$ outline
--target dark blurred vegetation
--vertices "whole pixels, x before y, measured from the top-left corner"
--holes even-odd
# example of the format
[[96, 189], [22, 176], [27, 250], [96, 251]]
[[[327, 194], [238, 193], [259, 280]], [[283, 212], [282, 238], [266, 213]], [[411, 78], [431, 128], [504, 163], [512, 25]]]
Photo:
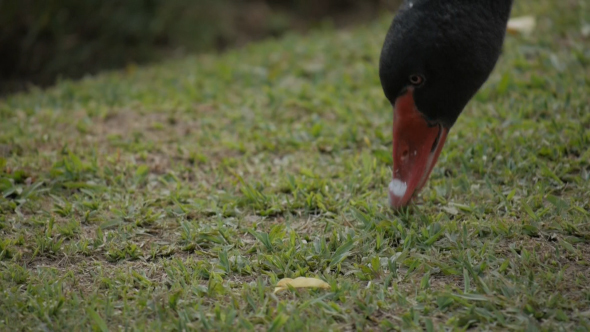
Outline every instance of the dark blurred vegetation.
[[29, 85], [46, 86], [52, 84], [59, 78], [76, 78], [102, 70], [118, 68], [131, 63], [144, 63], [182, 54], [203, 51], [222, 50], [228, 47], [238, 46], [250, 41], [281, 34], [292, 29], [305, 30], [329, 19], [336, 27], [365, 21], [374, 18], [384, 9], [393, 9], [402, 0], [182, 0], [0, 0], [0, 94], [23, 90]]

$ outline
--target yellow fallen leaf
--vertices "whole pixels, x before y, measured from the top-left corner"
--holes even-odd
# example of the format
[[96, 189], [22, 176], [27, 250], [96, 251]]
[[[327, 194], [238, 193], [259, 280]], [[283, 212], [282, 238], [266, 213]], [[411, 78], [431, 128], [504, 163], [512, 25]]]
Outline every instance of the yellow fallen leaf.
[[508, 21], [507, 30], [509, 33], [516, 34], [520, 33], [523, 34], [529, 34], [533, 32], [536, 26], [536, 20], [534, 16], [524, 16], [518, 17], [513, 18]]
[[299, 277], [295, 279], [287, 278], [280, 280], [275, 288], [274, 293], [288, 289], [289, 285], [294, 288], [318, 288], [329, 289], [330, 285], [322, 280], [315, 278], [311, 278]]

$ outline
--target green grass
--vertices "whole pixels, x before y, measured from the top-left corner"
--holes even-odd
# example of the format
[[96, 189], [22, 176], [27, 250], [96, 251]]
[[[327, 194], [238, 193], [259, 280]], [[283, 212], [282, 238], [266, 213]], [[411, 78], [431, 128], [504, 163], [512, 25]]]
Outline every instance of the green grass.
[[[377, 69], [379, 51], [390, 18], [348, 31], [323, 31], [257, 44], [219, 56], [204, 55], [156, 66], [106, 74], [78, 82], [63, 81], [53, 89], [10, 97], [0, 102], [0, 330], [154, 330], [229, 329], [287, 331], [312, 330], [537, 330], [588, 331], [590, 321], [590, 38], [581, 36], [582, 25], [590, 23], [590, 2], [582, 0], [562, 1], [517, 1], [514, 15], [535, 14], [540, 24], [532, 36], [509, 36], [498, 68], [455, 125], [430, 180], [413, 209], [397, 214], [388, 209], [386, 187], [390, 179], [392, 111], [381, 91]], [[330, 283], [331, 290], [292, 290], [273, 295], [274, 284], [283, 277], [318, 277]]]

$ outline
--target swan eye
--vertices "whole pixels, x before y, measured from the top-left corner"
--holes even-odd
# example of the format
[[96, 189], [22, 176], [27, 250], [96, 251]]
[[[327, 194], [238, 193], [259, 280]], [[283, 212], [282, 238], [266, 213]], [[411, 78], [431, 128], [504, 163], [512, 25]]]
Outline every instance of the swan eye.
[[416, 74], [412, 75], [409, 78], [410, 83], [415, 86], [419, 86], [423, 84], [425, 80], [423, 76]]

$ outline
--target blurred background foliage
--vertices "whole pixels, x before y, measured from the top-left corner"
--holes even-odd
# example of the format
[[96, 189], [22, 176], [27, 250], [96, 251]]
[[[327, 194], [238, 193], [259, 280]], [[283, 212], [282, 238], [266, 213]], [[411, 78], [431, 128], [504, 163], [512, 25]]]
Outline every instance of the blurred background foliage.
[[76, 78], [102, 70], [119, 68], [133, 63], [140, 64], [200, 51], [220, 51], [230, 47], [236, 47], [253, 40], [280, 35], [291, 30], [302, 31], [327, 22], [337, 27], [363, 22], [374, 18], [385, 10], [396, 8], [402, 0], [118, 0], [0, 0], [0, 95], [23, 90], [32, 85], [48, 86], [60, 78]]

